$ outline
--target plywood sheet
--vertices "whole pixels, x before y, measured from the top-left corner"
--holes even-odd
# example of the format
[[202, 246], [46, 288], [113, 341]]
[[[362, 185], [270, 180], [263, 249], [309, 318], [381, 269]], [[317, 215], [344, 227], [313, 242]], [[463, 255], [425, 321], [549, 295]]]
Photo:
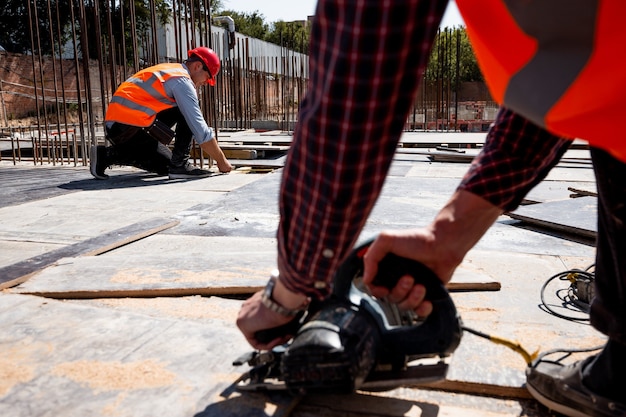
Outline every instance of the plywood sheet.
[[[276, 262], [276, 239], [207, 237], [171, 235], [150, 238], [144, 242], [137, 242], [113, 252], [99, 256], [66, 258], [60, 259], [53, 265], [35, 274], [26, 282], [11, 291], [17, 293], [35, 294], [55, 298], [144, 297], [198, 295], [223, 295], [250, 294], [264, 287], [270, 273]], [[469, 290], [498, 291], [501, 284], [475, 270], [462, 267], [456, 271], [450, 291], [464, 291]]]
[[[210, 407], [220, 410], [211, 416], [261, 415], [268, 400], [262, 395], [239, 396], [235, 406], [221, 395], [238, 376], [238, 370], [232, 366], [230, 357], [245, 352], [246, 342], [234, 326], [225, 325], [219, 320], [207, 320], [204, 324], [132, 314], [121, 311], [66, 303], [29, 296], [1, 294], [0, 299], [0, 344], [3, 354], [0, 359], [3, 376], [0, 386], [0, 415], [15, 417], [62, 415], [66, 417], [81, 416], [121, 416], [135, 417], [161, 415], [187, 417]], [[275, 410], [288, 405], [290, 398], [274, 398], [271, 407]]]
[[[339, 417], [353, 412], [363, 416], [380, 416], [383, 404], [387, 410], [383, 414], [392, 416], [415, 415], [422, 409], [438, 408], [456, 410], [452, 396], [439, 404], [408, 399], [380, 398], [365, 395], [313, 398], [298, 402], [286, 394], [240, 393], [233, 390], [233, 384], [244, 370], [233, 366], [232, 361], [250, 348], [233, 325], [218, 317], [205, 317], [202, 322], [151, 316], [120, 309], [57, 301], [22, 295], [1, 294], [0, 299], [0, 345], [4, 354], [0, 361], [3, 377], [0, 383], [0, 414], [15, 417], [27, 417], [53, 415], [74, 416], [108, 416], [135, 417], [160, 415], [216, 417], [243, 416], [303, 416]], [[218, 299], [209, 307], [234, 310], [240, 305], [235, 301]], [[423, 391], [411, 390], [416, 399], [425, 397]], [[363, 407], [374, 402], [378, 402], [378, 407]]]
[[25, 281], [33, 274], [66, 256], [96, 255], [140, 239], [174, 226], [179, 222], [175, 220], [159, 218], [137, 223], [75, 244], [69, 245], [17, 263], [0, 268], [0, 289], [5, 289]]
[[513, 218], [543, 228], [559, 232], [570, 233], [586, 238], [595, 239], [597, 232], [597, 198], [588, 196], [565, 200], [548, 202], [523, 206], [507, 215]]
[[58, 297], [163, 296], [199, 294], [209, 295], [249, 293], [264, 286], [276, 261], [275, 239], [242, 238], [238, 239], [170, 235], [159, 237], [154, 236], [150, 241], [129, 245], [116, 251], [101, 256], [66, 258], [59, 260], [54, 266], [42, 271], [30, 280], [18, 287], [14, 291]]

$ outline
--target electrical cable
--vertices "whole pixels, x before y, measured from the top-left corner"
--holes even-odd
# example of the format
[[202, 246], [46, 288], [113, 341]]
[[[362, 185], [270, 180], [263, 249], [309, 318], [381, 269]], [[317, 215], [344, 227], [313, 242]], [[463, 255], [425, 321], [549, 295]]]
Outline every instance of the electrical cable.
[[594, 283], [595, 275], [592, 271], [596, 264], [592, 264], [584, 270], [577, 269], [567, 270], [554, 275], [547, 280], [541, 287], [541, 301], [544, 308], [551, 314], [557, 317], [573, 321], [589, 321], [589, 317], [575, 317], [559, 313], [549, 306], [545, 298], [546, 289], [551, 282], [557, 279], [569, 282], [567, 297], [559, 297], [563, 302], [563, 307], [573, 306], [580, 311], [584, 313], [589, 313], [589, 306], [594, 295]]
[[530, 365], [537, 356], [539, 351], [536, 351], [532, 354], [522, 347], [520, 343], [512, 341], [499, 337], [487, 334], [477, 330], [475, 330], [466, 326], [462, 326], [463, 330], [475, 335], [486, 339], [496, 344], [500, 344], [505, 346], [513, 350], [519, 354], [523, 357], [527, 365]]
[[[588, 321], [588, 318], [580, 318], [564, 315], [557, 312], [550, 308], [546, 301], [544, 295], [547, 287], [554, 279], [567, 280], [569, 284], [567, 299], [559, 297], [563, 300], [565, 305], [570, 304], [575, 306], [583, 312], [588, 313], [589, 305], [594, 294], [594, 288], [593, 288], [595, 276], [593, 272], [594, 265], [592, 264], [584, 270], [574, 269], [561, 272], [549, 278], [543, 285], [541, 289], [541, 301], [546, 310], [555, 316], [569, 320], [578, 321]], [[530, 353], [517, 342], [484, 333], [466, 326], [462, 326], [463, 330], [475, 335], [486, 339], [496, 344], [504, 345], [521, 355], [529, 367], [539, 355], [539, 352]], [[552, 354], [558, 351], [564, 353], [583, 352], [597, 350], [597, 347], [592, 349], [568, 350], [557, 350], [547, 352], [541, 355], [541, 359], [548, 354]]]

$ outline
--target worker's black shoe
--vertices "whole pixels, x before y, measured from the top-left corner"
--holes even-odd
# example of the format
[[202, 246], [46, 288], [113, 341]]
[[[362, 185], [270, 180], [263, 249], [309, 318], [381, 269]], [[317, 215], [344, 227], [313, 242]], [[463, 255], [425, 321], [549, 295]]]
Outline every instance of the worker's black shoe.
[[597, 395], [583, 385], [583, 369], [595, 358], [592, 356], [583, 360], [567, 365], [562, 365], [557, 362], [538, 360], [526, 369], [527, 389], [535, 399], [550, 409], [570, 417], [609, 417], [626, 416], [626, 404]]
[[212, 175], [213, 172], [194, 167], [191, 163], [187, 162], [180, 166], [170, 166], [169, 171], [169, 179], [189, 179], [204, 178]]
[[93, 145], [95, 146], [91, 146], [90, 153], [90, 171], [93, 176], [97, 179], [107, 179], [110, 177], [103, 172], [108, 168], [107, 157], [107, 151], [105, 146], [99, 145], [100, 146]]

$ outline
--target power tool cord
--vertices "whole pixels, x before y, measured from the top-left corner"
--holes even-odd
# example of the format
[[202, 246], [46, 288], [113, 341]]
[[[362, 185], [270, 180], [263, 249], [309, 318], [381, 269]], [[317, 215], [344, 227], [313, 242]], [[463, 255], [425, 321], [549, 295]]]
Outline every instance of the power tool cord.
[[463, 330], [475, 335], [486, 339], [496, 344], [503, 345], [511, 349], [521, 355], [524, 359], [527, 365], [530, 365], [537, 356], [538, 355], [538, 351], [531, 354], [527, 350], [522, 347], [520, 343], [512, 341], [499, 337], [487, 334], [477, 330], [470, 328], [466, 326], [462, 326]]
[[[574, 305], [582, 311], [588, 313], [589, 305], [594, 294], [593, 283], [595, 276], [593, 270], [595, 265], [593, 264], [583, 270], [575, 269], [563, 271], [549, 278], [543, 285], [541, 289], [541, 301], [546, 310], [555, 316], [569, 320], [578, 321], [588, 321], [588, 318], [580, 318], [564, 315], [557, 312], [550, 308], [544, 297], [547, 287], [554, 279], [567, 280], [569, 284], [567, 299], [562, 299], [565, 305], [570, 304]], [[539, 355], [538, 350], [531, 354], [519, 343], [485, 333], [462, 325], [463, 330], [475, 335], [486, 339], [494, 343], [506, 346], [521, 355], [529, 367]], [[570, 350], [558, 350], [547, 352], [541, 355], [542, 359], [547, 354], [551, 354], [557, 352], [565, 353], [582, 352], [599, 349], [597, 347], [592, 349]]]

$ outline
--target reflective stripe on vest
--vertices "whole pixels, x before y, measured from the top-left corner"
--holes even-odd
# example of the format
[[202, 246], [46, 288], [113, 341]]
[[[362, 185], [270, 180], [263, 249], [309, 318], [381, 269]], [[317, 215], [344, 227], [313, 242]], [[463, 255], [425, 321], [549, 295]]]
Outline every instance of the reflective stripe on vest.
[[143, 70], [135, 74], [120, 85], [114, 94], [106, 111], [105, 120], [117, 122], [135, 126], [145, 127], [149, 126], [154, 122], [157, 113], [175, 106], [175, 100], [166, 94], [163, 84], [172, 77], [185, 77], [190, 78], [189, 74], [181, 64], [160, 64]]
[[626, 14], [626, 0], [457, 0], [457, 4], [466, 24], [469, 37], [486, 81], [495, 100], [541, 126], [559, 135], [587, 140], [593, 145], [603, 148], [626, 163], [626, 133], [621, 124], [623, 98], [626, 94], [626, 56], [624, 48], [626, 37], [623, 19]]

